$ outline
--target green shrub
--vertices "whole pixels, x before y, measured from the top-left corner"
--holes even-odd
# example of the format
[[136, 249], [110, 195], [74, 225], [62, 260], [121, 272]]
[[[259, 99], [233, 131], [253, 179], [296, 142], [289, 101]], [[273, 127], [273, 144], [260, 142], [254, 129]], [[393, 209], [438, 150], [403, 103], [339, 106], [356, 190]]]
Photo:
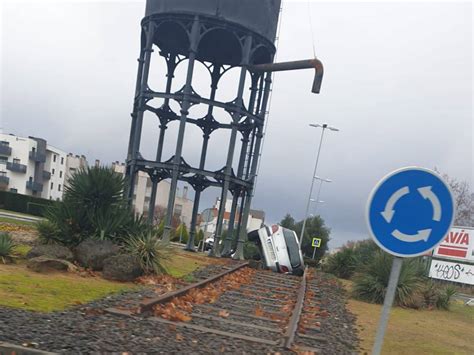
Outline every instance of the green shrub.
[[185, 225], [184, 224], [180, 224], [173, 232], [171, 239], [171, 241], [178, 242], [180, 242], [179, 241], [181, 237], [181, 243], [187, 243], [187, 242], [189, 238], [189, 234]]
[[204, 238], [204, 232], [201, 230], [199, 230], [196, 234], [195, 241], [195, 245], [198, 245], [200, 241], [202, 241]]
[[[379, 251], [374, 254], [373, 259], [367, 264], [355, 278], [354, 287], [354, 296], [360, 299], [374, 303], [383, 303], [384, 298], [388, 284], [393, 259], [389, 254]], [[418, 307], [420, 304], [420, 294], [422, 290], [425, 279], [425, 266], [420, 258], [413, 258], [404, 260], [401, 270], [395, 297], [395, 304], [402, 306], [413, 307]]]
[[60, 230], [54, 223], [49, 220], [42, 220], [36, 223], [36, 227], [39, 236], [39, 240], [41, 244], [53, 244], [57, 243], [61, 244]]
[[142, 269], [145, 273], [166, 273], [167, 271], [163, 263], [165, 261], [169, 259], [171, 254], [171, 250], [169, 244], [159, 240], [156, 232], [150, 231], [148, 232], [132, 236], [126, 241], [125, 248], [127, 252], [136, 257], [139, 262]]
[[164, 234], [165, 226], [165, 219], [162, 219], [158, 225], [157, 232], [157, 236], [160, 238], [162, 238]]
[[0, 233], [0, 261], [4, 264], [5, 264], [11, 261], [11, 260], [14, 256], [14, 252], [15, 244], [8, 233]]
[[68, 181], [63, 197], [63, 201], [50, 206], [45, 212], [45, 217], [58, 229], [54, 231], [51, 226], [42, 226], [44, 233], [44, 240], [49, 240], [48, 236], [52, 236], [55, 241], [68, 246], [75, 246], [87, 238], [108, 239], [120, 244], [131, 234], [136, 235], [144, 233], [149, 227], [144, 218], [134, 216], [133, 212], [128, 206], [123, 194], [125, 183], [123, 176], [106, 167], [93, 167], [77, 171]]
[[3, 208], [7, 210], [40, 216], [43, 216], [45, 211], [48, 206], [54, 205], [57, 202], [41, 198], [4, 191], [0, 191], [0, 208]]
[[456, 293], [456, 289], [453, 285], [449, 285], [443, 289], [441, 289], [436, 300], [436, 308], [440, 309], [449, 310], [449, 307], [452, 300], [452, 298]]
[[355, 256], [354, 249], [349, 247], [343, 247], [340, 251], [329, 256], [325, 261], [323, 268], [324, 271], [332, 274], [340, 278], [348, 279], [353, 276], [356, 269], [357, 264], [357, 260]]
[[360, 266], [365, 265], [370, 262], [377, 251], [381, 250], [377, 245], [372, 239], [366, 239], [359, 241], [355, 242], [352, 247], [354, 252], [354, 257], [359, 267]]
[[315, 259], [309, 258], [304, 258], [304, 260], [305, 266], [312, 267], [316, 268], [317, 267], [320, 265], [320, 261]]
[[244, 247], [244, 258], [247, 260], [260, 260], [261, 258], [260, 252], [257, 246], [252, 242], [245, 242]]

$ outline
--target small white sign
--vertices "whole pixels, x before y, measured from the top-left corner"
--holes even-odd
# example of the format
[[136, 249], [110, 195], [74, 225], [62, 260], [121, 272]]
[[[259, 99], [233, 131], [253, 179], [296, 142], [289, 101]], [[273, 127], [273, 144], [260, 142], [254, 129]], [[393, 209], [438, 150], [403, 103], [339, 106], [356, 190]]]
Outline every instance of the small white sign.
[[461, 283], [465, 284], [474, 285], [474, 265], [467, 264], [461, 263], [451, 262], [432, 259], [430, 268], [429, 277], [436, 279], [444, 280]]

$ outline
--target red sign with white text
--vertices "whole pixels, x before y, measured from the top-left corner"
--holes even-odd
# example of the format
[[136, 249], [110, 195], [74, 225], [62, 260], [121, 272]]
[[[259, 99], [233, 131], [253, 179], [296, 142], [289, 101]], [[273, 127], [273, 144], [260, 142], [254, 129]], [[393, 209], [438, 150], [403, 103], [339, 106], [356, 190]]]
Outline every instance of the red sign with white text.
[[434, 249], [433, 255], [434, 257], [459, 260], [464, 261], [474, 262], [474, 229], [471, 227], [452, 227], [441, 244]]

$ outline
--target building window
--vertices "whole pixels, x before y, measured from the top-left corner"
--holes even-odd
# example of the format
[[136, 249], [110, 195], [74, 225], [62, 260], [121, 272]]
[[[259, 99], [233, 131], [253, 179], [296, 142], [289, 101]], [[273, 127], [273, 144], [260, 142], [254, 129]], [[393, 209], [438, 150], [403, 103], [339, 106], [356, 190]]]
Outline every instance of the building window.
[[61, 184], [58, 184], [58, 191], [61, 191]]
[[0, 145], [4, 146], [9, 147], [9, 142], [7, 141], [0, 141]]
[[53, 168], [51, 172], [51, 175], [54, 175], [55, 173], [55, 169]]
[[72, 174], [73, 173], [76, 171], [76, 168], [71, 168], [73, 167], [69, 168], [69, 170]]
[[176, 204], [175, 206], [175, 210], [174, 212], [177, 216], [181, 216], [182, 212], [182, 205]]
[[64, 163], [64, 157], [61, 157], [61, 165], [65, 164]]
[[56, 162], [56, 159], [57, 157], [54, 153], [53, 158], [53, 162]]
[[50, 189], [52, 190], [54, 185], [52, 181], [50, 184]]
[[18, 191], [16, 188], [10, 188], [10, 192], [15, 193], [19, 192]]
[[15, 158], [14, 160], [13, 158], [13, 163], [16, 164], [20, 164], [20, 159]]
[[34, 147], [32, 147], [32, 151], [33, 153], [36, 152], [36, 148]]
[[59, 177], [62, 178], [62, 171], [60, 171], [60, 173]]
[[6, 176], [6, 171], [0, 171], [0, 176], [2, 177]]
[[8, 158], [3, 156], [0, 156], [0, 164], [6, 164], [8, 162]]

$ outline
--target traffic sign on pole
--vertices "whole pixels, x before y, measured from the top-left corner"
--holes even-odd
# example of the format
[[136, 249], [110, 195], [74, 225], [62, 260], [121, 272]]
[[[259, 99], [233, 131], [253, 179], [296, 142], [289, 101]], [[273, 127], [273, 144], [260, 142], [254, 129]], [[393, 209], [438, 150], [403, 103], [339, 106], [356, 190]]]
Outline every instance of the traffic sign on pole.
[[449, 187], [437, 173], [427, 169], [415, 167], [408, 167], [394, 171], [383, 178], [373, 190], [368, 200], [366, 216], [369, 230], [376, 243], [384, 250], [393, 255], [401, 257], [411, 257], [421, 255], [431, 250], [441, 242], [452, 225], [455, 209], [453, 197]]
[[313, 253], [312, 257], [313, 261], [315, 257], [316, 248], [318, 248], [322, 245], [321, 244], [322, 239], [320, 238], [314, 238], [312, 239]]
[[320, 247], [321, 245], [321, 238], [313, 238], [312, 241], [312, 246], [315, 247]]
[[368, 229], [375, 242], [385, 251], [395, 256], [393, 262], [381, 316], [372, 353], [376, 355], [380, 354], [382, 347], [385, 330], [388, 322], [389, 313], [395, 296], [397, 285], [404, 257], [412, 257], [422, 255], [431, 250], [441, 243], [452, 225], [454, 219], [455, 209], [454, 200], [450, 188], [437, 173], [424, 168], [414, 167], [407, 167], [395, 171], [384, 177], [373, 190], [368, 200], [366, 214]]

